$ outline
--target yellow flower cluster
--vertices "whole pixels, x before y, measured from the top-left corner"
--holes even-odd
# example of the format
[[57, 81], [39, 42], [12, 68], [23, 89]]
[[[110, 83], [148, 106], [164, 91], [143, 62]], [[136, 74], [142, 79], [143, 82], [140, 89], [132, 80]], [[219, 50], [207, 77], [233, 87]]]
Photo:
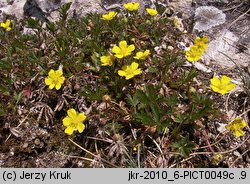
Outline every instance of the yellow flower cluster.
[[147, 51], [141, 52], [142, 51], [137, 52], [135, 57], [133, 58], [140, 60], [144, 60], [150, 55], [150, 51], [149, 50], [145, 50]]
[[[67, 111], [68, 116], [63, 119], [63, 124], [66, 128], [64, 132], [69, 135], [72, 135], [74, 131], [78, 130], [79, 134], [83, 132], [85, 128], [85, 126], [83, 123], [86, 118], [85, 114], [76, 112], [76, 110], [72, 108]], [[100, 60], [102, 66], [112, 66], [115, 58], [121, 59], [131, 55], [135, 48], [134, 44], [128, 45], [125, 40], [119, 42], [118, 47], [117, 45], [113, 46], [112, 51], [114, 55], [110, 54], [105, 56], [101, 56]], [[54, 89], [59, 90], [64, 82], [65, 80], [62, 70], [55, 70], [51, 69], [48, 74], [48, 76], [45, 80], [45, 84], [49, 86], [49, 89]], [[118, 74], [128, 80], [141, 73], [142, 72], [137, 62], [132, 62], [131, 65], [124, 65], [121, 70], [118, 70]], [[135, 54], [134, 59], [141, 60], [145, 60], [150, 54], [150, 50], [145, 50], [144, 52], [140, 51]], [[108, 21], [112, 20], [116, 17], [118, 13], [114, 11], [112, 11], [106, 14], [103, 14], [101, 19]], [[130, 11], [134, 11], [138, 10], [140, 3], [128, 3], [123, 6]], [[147, 9], [148, 15], [154, 16], [158, 13], [155, 9]], [[1, 23], [1, 27], [4, 27], [8, 31], [10, 30], [9, 25], [10, 27], [10, 21], [6, 21], [6, 23]]]
[[186, 57], [189, 62], [193, 62], [197, 61], [201, 59], [201, 57], [204, 53], [207, 48], [208, 39], [205, 35], [203, 38], [197, 37], [196, 36], [195, 43], [195, 44], [191, 46], [189, 50], [187, 51], [186, 52]]
[[3, 22], [0, 23], [0, 27], [4, 28], [6, 31], [10, 31], [11, 29], [11, 22], [8, 18], [5, 23]]
[[[125, 9], [127, 9], [129, 11], [134, 12], [132, 11], [137, 11], [139, 9], [140, 5], [140, 3], [138, 2], [134, 3], [132, 2], [128, 2], [130, 3], [126, 3], [123, 5]], [[117, 16], [118, 13], [114, 11], [111, 11], [106, 14], [103, 14], [101, 19], [109, 21], [113, 19]], [[157, 15], [158, 13], [158, 11], [154, 9], [148, 8], [146, 8], [147, 13], [151, 16], [153, 17]]]
[[233, 122], [230, 122], [230, 123], [226, 125], [226, 129], [232, 132], [236, 137], [240, 137], [244, 135], [244, 133], [242, 129], [246, 127], [247, 125], [247, 123], [243, 120], [240, 118], [235, 118]]
[[[140, 3], [136, 2], [138, 3], [133, 3], [132, 2], [124, 4], [125, 9], [127, 9], [129, 11], [137, 11], [139, 9]], [[149, 8], [146, 8], [147, 13], [151, 16], [154, 16], [158, 14], [157, 10]]]
[[[83, 123], [86, 118], [87, 117], [83, 114], [85, 113], [79, 113], [74, 109], [69, 109], [67, 112], [68, 116], [63, 119], [63, 125], [66, 127], [65, 132], [66, 134], [70, 135], [76, 130], [80, 131], [78, 132], [81, 133], [82, 133], [85, 128], [85, 126]], [[48, 74], [48, 76], [49, 77], [45, 78], [45, 84], [49, 86], [49, 89], [53, 89], [55, 87], [57, 91], [58, 90], [60, 89], [65, 80], [65, 78], [61, 69], [59, 69], [55, 71], [52, 69], [51, 69]]]
[[[132, 54], [132, 53], [135, 49], [135, 47], [133, 44], [129, 45], [127, 43], [125, 40], [123, 40], [119, 42], [118, 46], [116, 45], [113, 46], [112, 51], [115, 54], [113, 55], [101, 56], [100, 61], [101, 59], [101, 65], [104, 66], [112, 66], [115, 59], [116, 58], [121, 59], [126, 57]], [[126, 80], [128, 80], [132, 78], [136, 75], [138, 75], [142, 73], [141, 69], [139, 67], [138, 69], [139, 65], [137, 62], [132, 62], [131, 65], [124, 65], [121, 70], [118, 70], [118, 75], [125, 77]], [[148, 50], [143, 51], [145, 52], [140, 51], [136, 53], [136, 55], [132, 58], [139, 60], [144, 60], [150, 55], [150, 51]]]

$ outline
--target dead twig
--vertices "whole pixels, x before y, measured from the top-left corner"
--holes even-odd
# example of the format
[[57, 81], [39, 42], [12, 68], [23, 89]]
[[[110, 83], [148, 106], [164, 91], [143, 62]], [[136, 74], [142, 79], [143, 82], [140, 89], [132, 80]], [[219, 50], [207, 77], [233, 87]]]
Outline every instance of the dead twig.
[[249, 11], [250, 13], [250, 7], [248, 10], [241, 15], [230, 24], [229, 23], [228, 29], [238, 21], [244, 17]]
[[89, 154], [98, 159], [99, 159], [104, 162], [115, 168], [116, 168], [118, 167], [108, 161], [98, 156], [87, 150], [75, 142], [71, 139], [69, 138], [68, 140], [76, 146], [84, 151]]
[[234, 162], [228, 167], [232, 168], [237, 161], [241, 158], [242, 158], [242, 156], [249, 152], [250, 150], [249, 148], [248, 150], [247, 150], [241, 154], [241, 157], [238, 157], [238, 158], [234, 160]]

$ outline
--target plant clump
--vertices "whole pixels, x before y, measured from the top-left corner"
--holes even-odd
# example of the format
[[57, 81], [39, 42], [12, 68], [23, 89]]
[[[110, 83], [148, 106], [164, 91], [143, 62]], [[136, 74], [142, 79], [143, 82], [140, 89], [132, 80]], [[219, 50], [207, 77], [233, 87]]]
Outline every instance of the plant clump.
[[[70, 160], [64, 165], [76, 163], [76, 158], [71, 155], [81, 156], [83, 153], [86, 160], [81, 162], [81, 167], [145, 167], [162, 166], [166, 167], [172, 164], [178, 165], [179, 161], [199, 151], [209, 151], [216, 155], [203, 135], [209, 130], [209, 126], [216, 120], [225, 121], [230, 120], [221, 118], [222, 113], [213, 99], [217, 95], [225, 95], [234, 89], [236, 85], [227, 76], [208, 78], [204, 81], [198, 81], [201, 74], [193, 65], [187, 67], [186, 63], [199, 61], [207, 48], [208, 40], [206, 36], [196, 37], [190, 33], [184, 33], [175, 28], [173, 19], [166, 16], [159, 16], [164, 12], [154, 9], [147, 9], [146, 15], [137, 14], [140, 3], [128, 3], [123, 5], [127, 12], [123, 14], [117, 10], [108, 12], [104, 14], [91, 13], [79, 19], [73, 18], [67, 18], [70, 3], [62, 6], [60, 10], [60, 19], [55, 22], [49, 22], [43, 23], [36, 19], [26, 18], [18, 22], [12, 19], [11, 30], [8, 22], [1, 24], [0, 35], [1, 40], [0, 51], [0, 122], [7, 122], [0, 125], [1, 141], [5, 140], [4, 150], [13, 147], [19, 157], [20, 163], [25, 163], [28, 153], [34, 157], [38, 154], [45, 155], [50, 153], [59, 152]], [[237, 137], [243, 136], [246, 131], [246, 123], [242, 120], [237, 119], [225, 127]], [[188, 38], [194, 38], [194, 44], [187, 50], [180, 48], [177, 43], [182, 42]], [[32, 29], [34, 34], [22, 34], [23, 27]], [[103, 159], [99, 160], [93, 155], [98, 155]], [[211, 86], [208, 85], [210, 79]]]

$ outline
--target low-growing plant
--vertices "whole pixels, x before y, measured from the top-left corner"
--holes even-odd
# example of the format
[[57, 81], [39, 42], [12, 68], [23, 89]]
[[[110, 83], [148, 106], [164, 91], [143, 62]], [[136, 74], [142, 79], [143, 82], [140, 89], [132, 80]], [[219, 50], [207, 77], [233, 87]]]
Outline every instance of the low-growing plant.
[[[69, 4], [64, 4], [59, 11], [60, 17], [59, 21], [43, 23], [33, 18], [26, 18], [20, 22], [11, 19], [11, 30], [5, 28], [0, 30], [0, 75], [1, 79], [0, 88], [0, 116], [7, 118], [15, 113], [9, 111], [9, 107], [14, 107], [18, 104], [28, 108], [42, 102], [46, 104], [51, 108], [53, 113], [45, 113], [45, 119], [52, 118], [54, 123], [62, 124], [67, 127], [65, 133], [73, 137], [78, 133], [84, 132], [93, 137], [98, 136], [101, 131], [103, 136], [113, 137], [114, 142], [119, 134], [132, 141], [125, 144], [132, 149], [135, 142], [143, 145], [146, 138], [145, 134], [153, 135], [156, 139], [167, 135], [169, 144], [165, 149], [178, 152], [184, 156], [188, 156], [196, 144], [194, 137], [195, 132], [201, 128], [198, 124], [206, 125], [208, 121], [214, 119], [219, 112], [211, 98], [211, 90], [203, 86], [198, 86], [195, 80], [199, 73], [194, 67], [186, 67], [185, 62], [190, 61], [191, 63], [199, 60], [207, 47], [208, 37], [197, 37], [193, 46], [187, 51], [180, 49], [177, 44], [184, 36], [192, 36], [191, 33], [184, 33], [175, 28], [172, 20], [165, 16], [161, 16], [155, 9], [147, 9], [145, 15], [140, 15], [137, 11], [137, 4], [126, 4], [127, 13], [121, 14], [119, 9], [103, 15], [92, 13], [80, 18], [68, 17]], [[225, 84], [216, 79], [216, 91], [214, 86], [211, 88], [217, 92], [221, 90], [220, 86]], [[37, 99], [32, 99], [30, 93], [40, 91]], [[56, 126], [58, 132], [63, 132], [65, 127]], [[230, 92], [236, 85], [230, 87], [226, 92]], [[82, 110], [87, 110], [86, 105], [89, 113], [83, 114]], [[29, 28], [30, 32], [24, 33], [24, 29]], [[130, 130], [137, 130], [132, 135]], [[203, 88], [203, 91], [198, 91], [199, 87]], [[39, 121], [44, 122], [39, 115]], [[103, 153], [107, 149], [102, 147]], [[100, 105], [105, 102], [105, 107]], [[230, 83], [230, 77], [226, 81]]]

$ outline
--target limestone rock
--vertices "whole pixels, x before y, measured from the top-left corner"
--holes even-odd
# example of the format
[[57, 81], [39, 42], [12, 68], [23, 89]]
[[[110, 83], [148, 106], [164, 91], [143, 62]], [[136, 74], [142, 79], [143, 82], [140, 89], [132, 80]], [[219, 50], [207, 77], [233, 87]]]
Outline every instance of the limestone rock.
[[206, 31], [215, 26], [217, 26], [224, 23], [226, 19], [226, 16], [222, 11], [215, 7], [211, 6], [200, 6], [202, 7], [198, 7], [195, 11], [195, 17], [196, 23], [195, 21], [194, 29], [200, 31]]

